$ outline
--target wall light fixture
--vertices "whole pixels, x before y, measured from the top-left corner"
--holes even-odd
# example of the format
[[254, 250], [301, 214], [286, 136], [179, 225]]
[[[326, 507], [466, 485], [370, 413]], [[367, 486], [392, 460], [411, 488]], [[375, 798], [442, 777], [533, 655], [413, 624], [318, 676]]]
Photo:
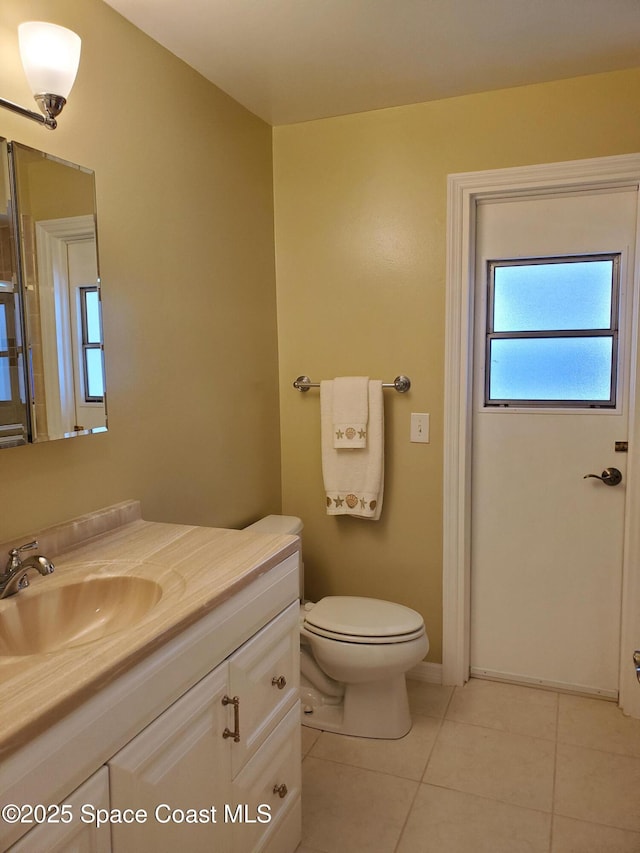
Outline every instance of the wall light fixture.
[[41, 113], [30, 110], [0, 97], [0, 106], [38, 122], [51, 129], [55, 129], [57, 125], [56, 118], [62, 110], [75, 80], [80, 60], [81, 40], [79, 36], [67, 28], [54, 24], [43, 22], [26, 22], [19, 25], [19, 48], [24, 71]]

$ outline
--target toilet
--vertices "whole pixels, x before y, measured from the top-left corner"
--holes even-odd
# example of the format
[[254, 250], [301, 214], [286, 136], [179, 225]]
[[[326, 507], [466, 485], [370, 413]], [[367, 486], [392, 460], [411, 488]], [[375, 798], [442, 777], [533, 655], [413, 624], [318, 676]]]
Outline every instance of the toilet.
[[[423, 620], [419, 613], [402, 605], [378, 599], [353, 596], [327, 596], [316, 603], [303, 601], [303, 566], [301, 562], [300, 569], [301, 610], [300, 615], [302, 724], [313, 728], [360, 737], [392, 739], [403, 737], [411, 728], [405, 673], [422, 660], [430, 648]], [[302, 523], [297, 517], [271, 515], [245, 528], [256, 532], [301, 535]]]

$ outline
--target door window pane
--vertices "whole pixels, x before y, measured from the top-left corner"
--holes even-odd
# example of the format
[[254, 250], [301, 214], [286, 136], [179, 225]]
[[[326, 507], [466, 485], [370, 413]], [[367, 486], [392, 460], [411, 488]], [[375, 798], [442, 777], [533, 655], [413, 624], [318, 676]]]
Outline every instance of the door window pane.
[[85, 294], [86, 329], [87, 343], [101, 343], [100, 315], [99, 302], [97, 289], [86, 289]]
[[602, 260], [508, 265], [496, 267], [494, 283], [494, 308], [493, 331], [573, 330], [584, 329], [607, 329], [611, 326], [613, 259]]
[[590, 406], [615, 407], [618, 337], [619, 254], [496, 261], [488, 263], [488, 292], [485, 405]]
[[0, 357], [0, 402], [4, 402], [11, 401], [12, 397], [10, 366], [9, 357]]
[[582, 401], [609, 402], [611, 395], [613, 341], [611, 337], [577, 337], [573, 338], [553, 337], [554, 338], [494, 339], [490, 345], [491, 371], [490, 398], [494, 400], [545, 401]]
[[85, 350], [87, 374], [88, 397], [91, 399], [102, 398], [104, 395], [103, 370], [102, 363], [102, 349], [94, 348]]
[[0, 351], [7, 351], [9, 347], [8, 340], [8, 329], [6, 307], [4, 303], [0, 303]]

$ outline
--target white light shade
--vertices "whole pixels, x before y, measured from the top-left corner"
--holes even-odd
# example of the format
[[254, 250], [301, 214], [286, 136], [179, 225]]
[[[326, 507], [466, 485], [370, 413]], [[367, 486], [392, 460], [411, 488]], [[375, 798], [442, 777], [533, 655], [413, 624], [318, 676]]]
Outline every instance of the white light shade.
[[66, 99], [74, 83], [80, 60], [81, 38], [69, 29], [54, 24], [43, 22], [25, 22], [18, 26], [20, 54], [25, 74], [34, 95], [46, 93], [56, 95]]

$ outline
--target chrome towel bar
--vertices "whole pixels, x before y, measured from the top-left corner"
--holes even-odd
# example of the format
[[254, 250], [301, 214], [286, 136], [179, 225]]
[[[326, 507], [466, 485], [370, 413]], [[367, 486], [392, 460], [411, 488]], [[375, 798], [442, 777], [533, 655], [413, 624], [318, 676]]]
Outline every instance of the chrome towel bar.
[[[382, 388], [393, 388], [400, 393], [404, 393], [410, 390], [411, 384], [410, 379], [404, 375], [398, 375], [392, 383], [383, 383]], [[294, 388], [301, 392], [306, 392], [311, 388], [320, 386], [320, 382], [312, 382], [307, 375], [300, 376], [292, 383]]]

